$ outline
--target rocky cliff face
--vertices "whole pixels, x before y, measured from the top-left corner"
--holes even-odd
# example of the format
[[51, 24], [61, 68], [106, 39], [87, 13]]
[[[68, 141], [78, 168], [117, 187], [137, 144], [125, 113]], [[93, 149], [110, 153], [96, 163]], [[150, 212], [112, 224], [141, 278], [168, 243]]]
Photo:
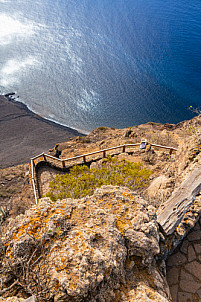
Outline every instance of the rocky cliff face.
[[[175, 125], [150, 123], [126, 129], [114, 129], [102, 127], [94, 130], [87, 136], [74, 138], [68, 142], [60, 144], [56, 147], [61, 153], [61, 157], [65, 158], [118, 145], [122, 144], [139, 142], [141, 138], [147, 138], [149, 142], [176, 147], [178, 151], [171, 158], [166, 152], [155, 149], [143, 151], [137, 149], [132, 154], [128, 152], [118, 155], [119, 159], [123, 157], [131, 161], [140, 161], [154, 172], [147, 189], [138, 194], [123, 187], [103, 187], [97, 190], [93, 196], [75, 200], [68, 199], [53, 203], [47, 199], [42, 199], [38, 205], [31, 208], [33, 197], [31, 186], [28, 182], [28, 166], [1, 170], [1, 188], [6, 196], [1, 196], [0, 203], [4, 206], [7, 202], [14, 206], [9, 210], [12, 217], [3, 226], [0, 247], [0, 273], [2, 285], [0, 289], [0, 301], [19, 301], [23, 298], [35, 295], [39, 301], [98, 301], [112, 302], [123, 301], [127, 302], [136, 301], [171, 301], [165, 277], [165, 266], [163, 261], [159, 263], [157, 256], [160, 252], [159, 243], [159, 232], [156, 220], [156, 208], [170, 196], [173, 191], [201, 162], [201, 115], [191, 120]], [[6, 297], [13, 295], [17, 297], [10, 300]], [[9, 191], [14, 183], [14, 192]], [[25, 207], [30, 209], [25, 213]], [[51, 154], [56, 152], [54, 147]], [[18, 209], [13, 211], [16, 204]]]
[[7, 232], [3, 238], [2, 244], [5, 248], [4, 253], [2, 246], [1, 273], [4, 288], [17, 281], [13, 288], [16, 290], [22, 287], [25, 294], [35, 294], [40, 301], [54, 299], [54, 301], [151, 301], [168, 301], [168, 289], [165, 279], [156, 264], [155, 257], [159, 252], [159, 234], [155, 209], [134, 192], [122, 187], [107, 186], [97, 190], [93, 196], [75, 200], [68, 199], [53, 203], [43, 198], [39, 204], [10, 222]]

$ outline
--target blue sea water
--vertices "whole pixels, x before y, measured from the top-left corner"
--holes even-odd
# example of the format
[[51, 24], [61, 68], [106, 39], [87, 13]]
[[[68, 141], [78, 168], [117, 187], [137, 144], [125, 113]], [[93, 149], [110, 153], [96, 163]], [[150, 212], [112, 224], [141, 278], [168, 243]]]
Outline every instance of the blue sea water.
[[192, 1], [182, 0], [85, 0], [0, 0], [0, 88], [2, 92], [16, 91], [22, 101], [33, 110], [45, 117], [74, 128], [88, 131], [101, 125], [122, 128], [150, 121], [175, 123], [194, 116], [188, 109], [190, 105], [197, 107], [201, 105], [201, 2], [197, 0]]

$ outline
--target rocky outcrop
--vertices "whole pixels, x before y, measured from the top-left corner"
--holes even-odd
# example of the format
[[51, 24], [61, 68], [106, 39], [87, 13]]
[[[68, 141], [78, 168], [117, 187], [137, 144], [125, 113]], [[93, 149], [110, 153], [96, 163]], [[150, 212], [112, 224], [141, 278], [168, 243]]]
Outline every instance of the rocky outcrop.
[[25, 215], [20, 215], [10, 222], [7, 233], [3, 239], [6, 248], [1, 264], [3, 268], [1, 273], [4, 288], [18, 280], [19, 284], [27, 294], [31, 295], [35, 294], [40, 301], [54, 297], [54, 301], [126, 301], [169, 301], [169, 293], [166, 281], [156, 264], [155, 257], [159, 252], [159, 233], [155, 209], [134, 192], [124, 187], [105, 186], [95, 191], [94, 195], [77, 200], [68, 199], [52, 203], [47, 199], [42, 199], [38, 205], [27, 211]]
[[0, 302], [36, 302], [36, 298], [33, 296], [30, 297], [26, 299], [21, 298], [17, 297], [13, 297], [3, 298], [0, 297]]
[[146, 198], [146, 199], [151, 201], [152, 203], [153, 204], [158, 207], [162, 202], [166, 201], [171, 194], [172, 193], [172, 189], [174, 186], [174, 180], [171, 178], [164, 175], [161, 175], [153, 180], [148, 188], [145, 190], [144, 195]]

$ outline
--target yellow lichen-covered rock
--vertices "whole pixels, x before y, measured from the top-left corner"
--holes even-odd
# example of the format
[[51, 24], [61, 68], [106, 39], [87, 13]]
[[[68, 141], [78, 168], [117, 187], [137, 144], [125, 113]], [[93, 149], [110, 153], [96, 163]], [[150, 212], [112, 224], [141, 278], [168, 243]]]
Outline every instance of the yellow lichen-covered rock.
[[[157, 268], [154, 258], [159, 252], [159, 235], [155, 209], [146, 202], [134, 192], [124, 187], [105, 186], [96, 190], [93, 196], [87, 197], [77, 200], [68, 199], [52, 203], [45, 199], [22, 215], [13, 220], [8, 227], [8, 231], [3, 240], [6, 246], [6, 251], [2, 264], [4, 268], [18, 265], [18, 278], [28, 292], [37, 295], [40, 302], [54, 297], [54, 301], [142, 301], [133, 297], [137, 295], [137, 288], [142, 285], [146, 286], [147, 290], [154, 291], [160, 295], [167, 296], [168, 292], [165, 280]], [[3, 278], [4, 283], [11, 283], [11, 278], [6, 275], [6, 271]], [[16, 277], [13, 276], [13, 283]]]
[[24, 299], [16, 297], [12, 297], [4, 298], [0, 297], [0, 302], [23, 302], [24, 300]]
[[14, 296], [13, 297], [9, 297], [5, 298], [0, 297], [0, 302], [36, 302], [35, 296], [32, 296], [26, 299], [21, 298]]
[[0, 297], [0, 302], [36, 302], [36, 300], [35, 296], [32, 296], [26, 299], [21, 298], [13, 296], [14, 297], [10, 297], [4, 298]]
[[141, 285], [142, 286], [139, 286], [137, 291], [134, 291], [134, 290], [129, 293], [130, 295], [131, 300], [129, 301], [135, 302], [133, 301], [148, 302], [167, 302], [168, 300], [157, 292], [149, 287]]

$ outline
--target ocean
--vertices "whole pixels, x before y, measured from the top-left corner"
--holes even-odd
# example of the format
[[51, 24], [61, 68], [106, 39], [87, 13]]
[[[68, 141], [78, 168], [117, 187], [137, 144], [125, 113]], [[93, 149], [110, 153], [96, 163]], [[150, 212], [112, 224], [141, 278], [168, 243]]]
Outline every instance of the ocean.
[[201, 2], [197, 0], [192, 1], [182, 0], [95, 0], [0, 0], [0, 93], [15, 91], [20, 98], [30, 109], [44, 117], [79, 130], [88, 131], [100, 126], [123, 128], [143, 123], [150, 121], [176, 123], [193, 116], [188, 107], [192, 106], [196, 108], [201, 106]]

